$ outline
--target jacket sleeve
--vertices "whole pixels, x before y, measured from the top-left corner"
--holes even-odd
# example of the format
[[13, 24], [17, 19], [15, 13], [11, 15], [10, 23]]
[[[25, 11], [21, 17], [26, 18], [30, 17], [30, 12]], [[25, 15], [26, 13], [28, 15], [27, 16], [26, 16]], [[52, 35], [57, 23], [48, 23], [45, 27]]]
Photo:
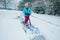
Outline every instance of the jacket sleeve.
[[25, 7], [23, 10], [23, 13], [27, 13], [25, 11]]
[[33, 13], [32, 12], [31, 8], [30, 10], [29, 8], [29, 14]]

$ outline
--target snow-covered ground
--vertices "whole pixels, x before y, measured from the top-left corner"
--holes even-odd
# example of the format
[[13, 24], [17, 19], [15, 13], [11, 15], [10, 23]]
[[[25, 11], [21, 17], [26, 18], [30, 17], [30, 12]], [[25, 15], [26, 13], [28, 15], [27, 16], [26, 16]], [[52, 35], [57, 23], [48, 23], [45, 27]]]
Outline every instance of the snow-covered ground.
[[[60, 21], [59, 21], [60, 20], [60, 17], [57, 16], [52, 16], [50, 15], [50, 16], [49, 15], [43, 15], [41, 14], [39, 15], [39, 14], [32, 14], [31, 19], [33, 25], [34, 24], [36, 27], [39, 27], [40, 30], [44, 35], [46, 37], [46, 40], [60, 40]], [[35, 23], [35, 24], [34, 23]]]
[[[21, 22], [20, 21], [22, 20], [16, 19], [18, 15], [19, 16], [22, 17], [21, 13], [22, 15], [22, 12], [21, 11], [7, 10], [0, 10], [0, 40], [33, 40], [31, 39], [36, 40], [43, 40], [47, 39], [45, 40], [60, 40], [60, 20], [59, 22], [60, 18], [59, 16], [53, 16], [49, 15], [51, 16], [47, 15], [41, 15], [43, 14], [38, 15], [40, 14], [35, 14], [33, 13], [30, 17], [30, 19], [33, 26], [34, 24], [34, 26], [39, 28], [41, 33], [43, 33], [38, 36], [36, 34], [36, 36], [29, 33], [29, 32], [26, 34], [25, 34], [23, 29], [22, 28]], [[37, 39], [37, 38], [38, 38], [39, 39]], [[45, 38], [45, 39], [44, 39], [44, 38]]]

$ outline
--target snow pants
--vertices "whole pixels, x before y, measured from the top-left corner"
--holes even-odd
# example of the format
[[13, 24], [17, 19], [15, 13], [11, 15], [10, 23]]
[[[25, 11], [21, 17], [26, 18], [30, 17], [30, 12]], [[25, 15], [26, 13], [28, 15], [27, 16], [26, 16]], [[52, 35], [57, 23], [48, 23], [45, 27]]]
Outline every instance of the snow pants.
[[29, 16], [25, 16], [24, 19], [24, 23], [27, 24], [29, 19]]

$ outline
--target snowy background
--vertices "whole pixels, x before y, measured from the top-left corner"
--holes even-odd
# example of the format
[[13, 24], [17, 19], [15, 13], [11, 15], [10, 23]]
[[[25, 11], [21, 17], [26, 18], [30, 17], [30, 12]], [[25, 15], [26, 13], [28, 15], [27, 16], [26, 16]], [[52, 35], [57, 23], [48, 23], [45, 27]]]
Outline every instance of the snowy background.
[[4, 9], [13, 10], [22, 10], [24, 8], [24, 4], [28, 2], [29, 3], [29, 7], [36, 13], [39, 14], [43, 14], [54, 15], [58, 15], [59, 17], [60, 13], [60, 0], [0, 0], [0, 9]]

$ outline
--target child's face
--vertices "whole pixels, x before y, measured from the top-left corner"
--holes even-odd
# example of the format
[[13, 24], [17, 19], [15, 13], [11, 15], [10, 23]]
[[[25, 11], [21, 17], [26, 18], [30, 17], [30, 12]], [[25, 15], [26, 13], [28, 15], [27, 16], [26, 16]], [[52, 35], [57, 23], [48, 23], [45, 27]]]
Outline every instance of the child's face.
[[26, 8], [28, 8], [28, 5], [25, 5]]

